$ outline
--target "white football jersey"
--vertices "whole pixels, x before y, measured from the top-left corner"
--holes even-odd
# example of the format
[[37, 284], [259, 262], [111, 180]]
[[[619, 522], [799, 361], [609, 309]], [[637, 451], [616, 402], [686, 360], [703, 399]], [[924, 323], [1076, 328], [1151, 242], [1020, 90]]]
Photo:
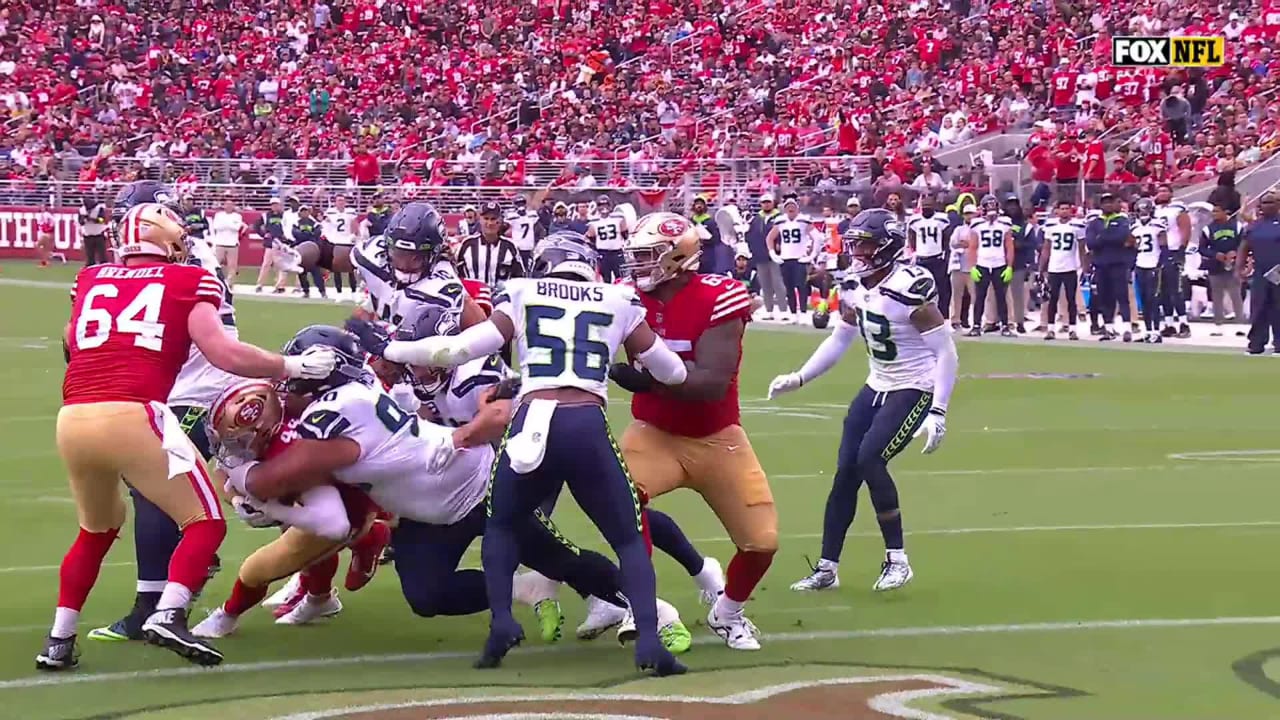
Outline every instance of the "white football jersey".
[[1188, 212], [1186, 207], [1182, 202], [1172, 201], [1170, 203], [1156, 206], [1156, 217], [1166, 223], [1168, 249], [1173, 250], [1181, 250], [1185, 243], [1178, 226], [1178, 219], [1182, 214]]
[[917, 258], [932, 258], [941, 256], [945, 250], [943, 240], [944, 234], [950, 224], [948, 217], [945, 213], [934, 212], [932, 216], [927, 218], [922, 215], [917, 215], [908, 220], [907, 229], [915, 235], [915, 254]]
[[793, 220], [789, 219], [784, 215], [779, 215], [774, 222], [775, 226], [778, 230], [778, 239], [779, 255], [783, 260], [802, 259], [811, 256], [813, 240], [810, 236], [811, 230], [811, 223], [799, 217]]
[[538, 220], [538, 213], [527, 210], [522, 213], [513, 210], [506, 213], [505, 220], [510, 228], [510, 236], [519, 251], [530, 252], [534, 249], [536, 240], [536, 227]]
[[977, 266], [989, 269], [1003, 267], [1007, 264], [1005, 245], [1007, 234], [1012, 228], [1012, 222], [1006, 216], [999, 216], [993, 219], [980, 218], [973, 221], [970, 226], [976, 234], [978, 244], [976, 262]]
[[479, 411], [483, 393], [509, 376], [509, 371], [498, 354], [484, 358], [478, 358], [451, 370], [448, 383], [437, 392], [427, 395], [420, 392], [414, 393], [419, 407], [425, 407], [439, 424], [451, 427], [461, 427], [475, 418]]
[[925, 268], [899, 264], [876, 287], [868, 288], [861, 285], [841, 292], [842, 310], [855, 312], [865, 341], [869, 359], [868, 385], [878, 393], [904, 389], [933, 390], [933, 378], [936, 361], [935, 356], [909, 318], [920, 306], [937, 301], [937, 288], [931, 274]]
[[1167, 227], [1162, 219], [1156, 218], [1146, 221], [1135, 218], [1131, 227], [1131, 231], [1136, 241], [1136, 254], [1135, 264], [1136, 268], [1151, 269], [1158, 267], [1160, 261], [1162, 250], [1159, 240], [1161, 235], [1167, 233]]
[[1065, 222], [1055, 217], [1045, 221], [1042, 226], [1044, 241], [1042, 252], [1049, 252], [1047, 271], [1052, 273], [1077, 271], [1081, 270], [1080, 253], [1080, 244], [1084, 241], [1086, 225], [1083, 220], [1073, 218]]
[[350, 208], [340, 210], [334, 207], [330, 207], [325, 212], [322, 218], [322, 234], [331, 243], [337, 245], [350, 245], [354, 244], [358, 227], [358, 215]]
[[594, 230], [596, 249], [604, 251], [617, 251], [623, 248], [625, 239], [624, 220], [620, 216], [613, 214], [593, 221], [588, 226]]
[[430, 472], [429, 465], [434, 450], [446, 443], [452, 444], [452, 429], [423, 421], [398, 406], [391, 396], [379, 388], [359, 382], [350, 382], [327, 393], [307, 407], [298, 426], [300, 438], [320, 440], [346, 437], [359, 445], [360, 457], [354, 464], [333, 472], [338, 481], [364, 490], [375, 503], [391, 514], [434, 525], [450, 525], [463, 519], [487, 494], [489, 473], [494, 459], [494, 450], [487, 446], [458, 450], [449, 464], [439, 473]]
[[501, 312], [514, 322], [515, 344], [522, 382], [520, 396], [535, 390], [569, 387], [582, 389], [607, 400], [608, 368], [625, 340], [645, 320], [646, 311], [634, 288], [627, 285], [596, 283], [550, 278], [514, 278], [506, 282], [504, 289], [494, 300], [494, 313]]
[[[192, 342], [187, 361], [180, 370], [167, 400], [167, 405], [209, 408], [225, 388], [241, 378], [214, 367]], [[237, 322], [232, 293], [218, 272], [219, 265], [208, 243], [204, 239], [189, 237], [191, 257], [199, 261], [200, 266], [213, 273], [223, 287], [223, 299], [218, 311], [224, 330], [232, 337], [238, 338]]]
[[363, 241], [354, 247], [351, 254], [352, 260], [366, 287], [367, 292], [363, 308], [377, 316], [379, 320], [397, 325], [413, 310], [415, 303], [451, 307], [461, 312], [465, 298], [465, 290], [453, 265], [446, 259], [440, 260], [425, 277], [406, 287], [396, 281], [384, 238], [377, 236]]

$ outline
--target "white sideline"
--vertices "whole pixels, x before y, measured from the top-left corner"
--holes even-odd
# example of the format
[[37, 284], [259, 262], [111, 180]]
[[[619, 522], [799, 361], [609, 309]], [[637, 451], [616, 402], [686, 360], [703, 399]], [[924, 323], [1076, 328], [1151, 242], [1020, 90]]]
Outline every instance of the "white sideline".
[[[1085, 631], [1119, 629], [1146, 629], [1225, 626], [1280, 625], [1280, 616], [1235, 616], [1229, 617], [1149, 619], [1085, 620], [1016, 624], [988, 624], [980, 625], [901, 627], [848, 631], [826, 631], [765, 634], [765, 642], [808, 642], [890, 637], [914, 637]], [[364, 655], [344, 657], [310, 658], [242, 663], [227, 663], [212, 668], [188, 667], [105, 673], [67, 674], [20, 678], [0, 682], [0, 691], [76, 684], [156, 679], [202, 675], [375, 664], [426, 662], [475, 658], [476, 650], [444, 652]], [[513, 655], [545, 654], [562, 655], [583, 652], [583, 646], [566, 645], [515, 649]], [[715, 645], [724, 641], [710, 636], [698, 636], [693, 641], [699, 645]]]

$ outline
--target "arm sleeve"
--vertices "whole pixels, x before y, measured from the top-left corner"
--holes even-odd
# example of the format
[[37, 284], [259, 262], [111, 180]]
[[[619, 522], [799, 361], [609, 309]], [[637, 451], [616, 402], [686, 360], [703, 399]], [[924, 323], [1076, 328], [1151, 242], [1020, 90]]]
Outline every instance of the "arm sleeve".
[[802, 384], [816, 379], [830, 370], [838, 361], [851, 345], [859, 332], [856, 327], [844, 321], [842, 317], [837, 316], [832, 333], [823, 341], [799, 370]]
[[945, 323], [920, 335], [934, 355], [936, 360], [934, 375], [934, 382], [932, 408], [945, 413], [956, 381], [958, 365], [958, 356], [950, 328]]
[[660, 338], [656, 338], [652, 346], [648, 349], [638, 354], [636, 358], [653, 376], [657, 381], [665, 385], [678, 385], [683, 383], [687, 377], [687, 369], [683, 361]]
[[508, 341], [492, 322], [483, 322], [466, 329], [458, 335], [430, 337], [415, 341], [394, 341], [388, 344], [383, 355], [386, 360], [414, 365], [435, 365], [443, 361], [448, 366], [455, 367], [476, 358], [498, 353]]

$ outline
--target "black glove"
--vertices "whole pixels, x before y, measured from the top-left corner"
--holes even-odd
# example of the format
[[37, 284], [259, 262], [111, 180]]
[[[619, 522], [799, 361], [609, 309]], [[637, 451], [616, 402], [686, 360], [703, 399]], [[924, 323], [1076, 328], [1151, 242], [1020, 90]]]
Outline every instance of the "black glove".
[[627, 363], [617, 363], [610, 366], [609, 376], [616, 384], [632, 393], [642, 393], [652, 391], [658, 383], [647, 369], [638, 369]]
[[518, 378], [508, 378], [501, 381], [496, 385], [492, 400], [511, 400], [515, 398], [518, 393], [521, 386], [521, 380]]
[[370, 321], [352, 317], [347, 320], [344, 327], [349, 332], [353, 334], [358, 338], [360, 346], [367, 352], [376, 356], [381, 357], [390, 341], [390, 337], [384, 329]]

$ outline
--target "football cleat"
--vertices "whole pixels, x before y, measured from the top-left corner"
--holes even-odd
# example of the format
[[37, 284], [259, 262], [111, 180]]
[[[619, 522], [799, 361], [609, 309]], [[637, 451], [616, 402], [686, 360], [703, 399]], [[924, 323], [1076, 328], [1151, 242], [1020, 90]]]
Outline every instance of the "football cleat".
[[202, 638], [221, 638], [232, 634], [238, 629], [239, 617], [227, 613], [221, 605], [212, 611], [208, 616], [194, 627], [191, 632], [194, 636]]
[[1000, 332], [1001, 336], [1007, 338], [1016, 336], [1011, 328], [1007, 324], [1001, 328]]
[[1191, 330], [1189, 324], [1185, 323], [1180, 323], [1177, 333], [1177, 337], [1181, 339], [1186, 339], [1191, 337]]
[[276, 624], [293, 625], [301, 625], [308, 624], [317, 620], [334, 616], [342, 612], [343, 607], [336, 590], [331, 590], [328, 596], [318, 597], [307, 594], [288, 612], [277, 618]]
[[878, 592], [898, 589], [909, 583], [914, 575], [905, 554], [895, 557], [887, 552], [886, 558], [882, 563], [881, 572], [872, 589]]
[[967, 337], [980, 337], [982, 334], [982, 330], [978, 327], [974, 325], [966, 334]]
[[674, 655], [683, 654], [690, 650], [692, 642], [691, 633], [681, 620], [678, 611], [674, 606], [660, 598], [656, 599], [658, 635], [664, 647]]
[[1026, 334], [1026, 329], [1024, 323], [1018, 323], [1016, 326], [1016, 332], [1021, 335], [1022, 334]]
[[499, 625], [491, 621], [491, 627], [481, 656], [472, 665], [477, 669], [493, 669], [499, 667], [506, 654], [512, 649], [520, 645], [524, 638], [523, 628], [512, 620], [510, 624]]
[[108, 626], [96, 628], [90, 631], [87, 636], [91, 640], [111, 642], [143, 641], [142, 625], [155, 610], [154, 606], [151, 602], [143, 600], [140, 594], [135, 600], [135, 604], [129, 614]]
[[1161, 329], [1160, 333], [1163, 337], [1170, 338], [1177, 336], [1177, 330], [1174, 326], [1170, 325], [1166, 325]]
[[36, 656], [36, 670], [53, 671], [71, 670], [78, 666], [80, 652], [76, 642], [76, 634], [66, 638], [56, 638], [49, 636], [46, 640], [43, 651]]
[[725, 577], [723, 569], [719, 561], [711, 557], [705, 557], [703, 568], [694, 579], [700, 590], [699, 597], [701, 604], [708, 607], [713, 604], [724, 589], [725, 583]]
[[676, 659], [673, 654], [659, 643], [655, 643], [651, 640], [638, 641], [635, 653], [636, 667], [642, 671], [652, 671], [655, 676], [662, 677], [687, 673], [687, 668]]
[[836, 564], [821, 558], [816, 565], [810, 564], [811, 574], [789, 586], [792, 591], [803, 592], [837, 589], [840, 585]]
[[1055, 340], [1055, 334], [1053, 330], [1048, 330], [1043, 338], [1047, 341]]
[[1068, 339], [1074, 341], [1080, 340], [1076, 331], [1073, 329], [1069, 331]]
[[628, 609], [624, 618], [617, 628], [616, 638], [619, 644], [624, 646], [635, 641], [638, 637], [638, 633], [634, 616], [630, 610]]
[[563, 625], [565, 621], [565, 616], [558, 601], [554, 599], [538, 601], [533, 608], [539, 623], [541, 639], [546, 643], [556, 643], [561, 639]]
[[216, 648], [193, 635], [187, 627], [187, 611], [180, 608], [173, 609], [159, 610], [151, 615], [143, 625], [144, 637], [148, 643], [168, 649], [193, 663], [204, 666], [219, 665], [225, 658]]
[[709, 611], [707, 618], [707, 625], [715, 634], [722, 638], [730, 649], [745, 651], [757, 651], [761, 649], [758, 639], [759, 631], [750, 620], [746, 618], [744, 613], [718, 613], [719, 603]]
[[358, 591], [372, 581], [380, 564], [380, 557], [390, 541], [391, 530], [385, 523], [374, 521], [370, 527], [366, 536], [352, 546], [350, 562], [344, 583], [346, 590], [353, 592]]
[[261, 606], [267, 608], [276, 608], [286, 604], [292, 601], [296, 603], [298, 598], [295, 597], [301, 592], [300, 580], [300, 573], [294, 573], [282, 588], [271, 595], [262, 602]]
[[625, 608], [610, 604], [591, 595], [587, 600], [587, 617], [578, 627], [576, 631], [577, 638], [581, 640], [593, 640], [609, 630], [620, 625], [630, 619], [629, 613]]

